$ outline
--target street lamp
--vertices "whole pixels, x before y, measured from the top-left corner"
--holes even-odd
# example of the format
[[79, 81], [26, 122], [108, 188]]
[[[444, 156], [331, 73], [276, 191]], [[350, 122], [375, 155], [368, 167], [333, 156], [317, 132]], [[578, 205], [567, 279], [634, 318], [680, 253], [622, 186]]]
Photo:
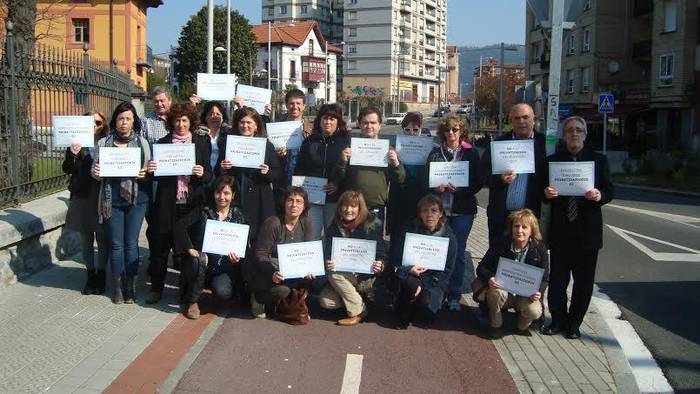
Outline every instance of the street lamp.
[[[324, 64], [325, 70], [324, 69], [325, 81], [325, 100], [327, 104], [329, 101], [330, 91], [328, 73], [328, 46], [329, 44], [327, 40], [324, 42], [325, 46], [325, 60]], [[336, 43], [329, 43], [332, 45], [338, 46], [342, 46], [346, 43], [343, 41]], [[336, 68], [337, 66], [337, 59], [336, 61]]]

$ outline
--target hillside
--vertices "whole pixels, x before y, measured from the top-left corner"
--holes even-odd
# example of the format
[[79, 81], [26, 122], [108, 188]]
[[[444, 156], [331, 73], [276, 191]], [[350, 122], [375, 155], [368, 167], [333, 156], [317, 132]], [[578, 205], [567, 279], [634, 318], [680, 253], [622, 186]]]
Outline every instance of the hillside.
[[[483, 57], [484, 62], [490, 57], [498, 61], [500, 55], [499, 44], [481, 47], [458, 47], [459, 57], [459, 65], [460, 83], [464, 83], [469, 84], [461, 88], [464, 89], [463, 94], [467, 94], [473, 92], [473, 76], [474, 68], [479, 66], [480, 57]], [[525, 46], [517, 44], [506, 44], [506, 47], [517, 47], [518, 51], [510, 51], [506, 50], [504, 53], [505, 63], [517, 63], [524, 64], [525, 60]]]

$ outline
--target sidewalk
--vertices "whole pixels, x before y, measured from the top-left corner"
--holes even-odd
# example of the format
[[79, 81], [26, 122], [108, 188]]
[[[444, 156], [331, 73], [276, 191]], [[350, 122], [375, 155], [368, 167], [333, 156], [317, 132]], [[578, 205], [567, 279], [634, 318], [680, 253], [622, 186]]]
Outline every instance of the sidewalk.
[[[205, 340], [216, 330], [222, 319], [206, 315], [197, 322], [188, 321], [177, 314], [177, 305], [166, 304], [176, 299], [174, 287], [168, 286], [163, 302], [154, 307], [143, 304], [146, 291], [144, 280], [147, 259], [143, 259], [138, 292], [139, 305], [113, 305], [108, 296], [84, 296], [80, 294], [85, 273], [82, 264], [72, 261], [57, 262], [55, 266], [11, 287], [0, 290], [0, 357], [3, 361], [0, 371], [0, 392], [98, 393], [106, 389], [131, 365], [130, 371], [144, 361], [145, 348], [160, 348], [166, 356], [149, 362], [174, 366], [166, 371], [160, 371], [160, 376], [145, 376], [139, 392], [153, 392], [155, 386], [169, 392], [185, 372], [177, 364], [192, 358], [205, 345], [196, 341], [203, 331]], [[571, 341], [560, 336], [546, 337], [534, 331], [532, 337], [508, 336], [492, 342], [520, 393], [562, 392], [637, 392], [636, 386], [629, 366], [614, 336], [599, 316], [593, 302], [582, 328], [582, 339]], [[468, 247], [476, 265], [487, 247], [486, 213], [481, 209], [472, 229]], [[173, 331], [193, 336], [187, 348], [171, 349], [163, 345], [163, 332], [171, 336]], [[145, 238], [141, 236], [142, 255], [147, 254]], [[468, 308], [467, 313], [479, 314], [478, 308]], [[119, 392], [118, 385], [111, 385], [110, 391]], [[471, 295], [465, 295], [465, 303], [471, 303]]]

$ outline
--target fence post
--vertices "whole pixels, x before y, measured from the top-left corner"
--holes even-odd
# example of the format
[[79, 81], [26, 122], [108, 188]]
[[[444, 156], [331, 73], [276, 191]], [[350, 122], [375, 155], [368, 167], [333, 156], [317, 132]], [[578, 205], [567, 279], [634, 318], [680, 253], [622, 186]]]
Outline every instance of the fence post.
[[89, 47], [87, 43], [83, 43], [83, 63], [84, 83], [82, 95], [83, 95], [82, 100], [84, 107], [82, 112], [89, 111], [93, 111], [92, 103], [90, 103], [90, 96], [88, 92], [90, 83], [89, 76], [89, 58], [88, 51]]
[[10, 155], [10, 175], [11, 183], [14, 187], [10, 200], [14, 202], [17, 206], [20, 194], [19, 169], [18, 155], [19, 149], [19, 132], [17, 128], [17, 109], [18, 105], [17, 92], [15, 54], [13, 31], [14, 24], [9, 19], [6, 23], [6, 59], [7, 57], [10, 76], [10, 101], [7, 115], [9, 119], [12, 152], [15, 153]]

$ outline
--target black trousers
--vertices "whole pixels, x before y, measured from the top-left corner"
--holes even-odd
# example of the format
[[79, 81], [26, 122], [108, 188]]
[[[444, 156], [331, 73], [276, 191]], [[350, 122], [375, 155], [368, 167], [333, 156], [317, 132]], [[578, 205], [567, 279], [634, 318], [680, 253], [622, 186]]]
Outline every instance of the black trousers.
[[[549, 308], [553, 321], [568, 323], [571, 327], [580, 327], [589, 306], [594, 284], [598, 253], [598, 249], [583, 249], [572, 247], [571, 248], [551, 249], [551, 259], [548, 298]], [[571, 302], [567, 312], [567, 289], [571, 275], [574, 278]]]
[[201, 257], [194, 257], [187, 255], [182, 258], [181, 269], [179, 280], [179, 300], [180, 304], [191, 304], [197, 302], [204, 286], [206, 274], [206, 266]]
[[415, 295], [416, 291], [421, 284], [420, 278], [410, 275], [400, 281], [400, 288], [395, 307], [398, 321], [405, 324], [409, 323], [416, 320], [426, 322], [431, 322], [435, 319], [435, 315], [428, 307], [430, 300], [430, 293], [422, 290], [416, 299]]

